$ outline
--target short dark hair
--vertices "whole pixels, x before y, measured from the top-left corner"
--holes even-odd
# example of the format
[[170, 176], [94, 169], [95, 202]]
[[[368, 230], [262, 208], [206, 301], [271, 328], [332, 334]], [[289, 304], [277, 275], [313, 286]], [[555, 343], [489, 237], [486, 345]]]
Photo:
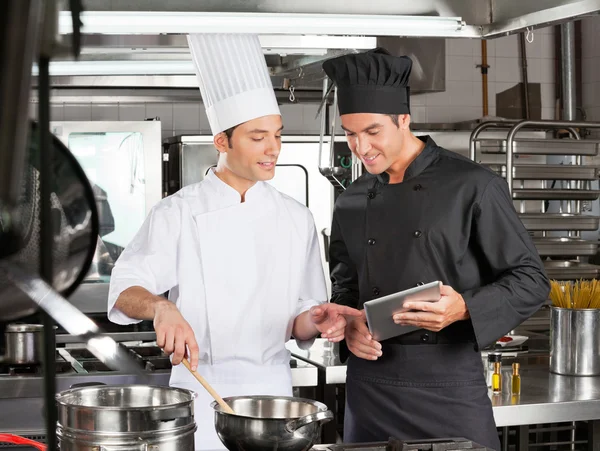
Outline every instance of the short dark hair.
[[397, 127], [399, 127], [399, 123], [398, 114], [388, 114], [392, 121], [396, 126]]
[[231, 140], [234, 130], [239, 126], [237, 125], [232, 127], [231, 127], [228, 129], [224, 130], [224, 132], [228, 140], [228, 147], [231, 148]]

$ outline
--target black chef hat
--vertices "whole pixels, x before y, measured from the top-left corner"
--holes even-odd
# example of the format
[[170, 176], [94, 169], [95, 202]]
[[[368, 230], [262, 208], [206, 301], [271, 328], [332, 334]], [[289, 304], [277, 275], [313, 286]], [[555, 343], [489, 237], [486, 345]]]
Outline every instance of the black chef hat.
[[323, 64], [323, 68], [328, 77], [337, 85], [338, 93], [338, 106], [340, 115], [354, 113], [405, 114], [410, 114], [409, 88], [408, 83], [413, 61], [407, 56], [391, 56], [387, 50], [381, 48], [377, 48], [366, 52], [345, 55], [327, 60]]

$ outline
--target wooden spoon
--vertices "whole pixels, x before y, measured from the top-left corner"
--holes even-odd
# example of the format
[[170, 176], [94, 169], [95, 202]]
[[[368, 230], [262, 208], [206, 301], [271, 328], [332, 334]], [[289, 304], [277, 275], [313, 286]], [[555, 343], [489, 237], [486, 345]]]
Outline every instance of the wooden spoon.
[[200, 383], [213, 398], [221, 407], [225, 412], [231, 414], [236, 414], [233, 410], [222, 398], [210, 385], [197, 371], [192, 370], [189, 360], [185, 357], [182, 362], [184, 365]]

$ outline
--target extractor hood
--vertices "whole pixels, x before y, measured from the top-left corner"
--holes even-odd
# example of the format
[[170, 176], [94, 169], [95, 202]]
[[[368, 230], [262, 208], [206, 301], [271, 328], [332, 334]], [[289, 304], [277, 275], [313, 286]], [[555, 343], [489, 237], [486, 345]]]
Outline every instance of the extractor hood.
[[[275, 89], [321, 90], [323, 75], [321, 64], [324, 60], [341, 54], [369, 49], [381, 45], [398, 54], [410, 54], [422, 75], [411, 80], [411, 89], [415, 92], [444, 90], [445, 38], [489, 39], [526, 30], [534, 33], [537, 28], [600, 12], [600, 0], [378, 0], [370, 2], [355, 0], [206, 0], [201, 2], [189, 0], [87, 0], [82, 18], [83, 25], [82, 52], [79, 62], [53, 59], [50, 69], [54, 88], [196, 88], [197, 83], [185, 36], [189, 33], [216, 32], [257, 33], [260, 37]], [[71, 30], [70, 14], [60, 15], [59, 28], [65, 39], [69, 38]]]

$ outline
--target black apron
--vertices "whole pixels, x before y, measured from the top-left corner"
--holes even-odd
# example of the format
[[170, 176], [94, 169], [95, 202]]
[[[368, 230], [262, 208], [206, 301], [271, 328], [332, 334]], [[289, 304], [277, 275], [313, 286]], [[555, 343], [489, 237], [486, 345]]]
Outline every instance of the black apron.
[[[399, 344], [400, 338], [383, 342], [382, 356], [376, 361], [369, 361], [352, 356], [348, 359], [344, 429], [344, 443], [386, 441], [391, 437], [407, 440], [419, 440], [462, 437], [495, 450], [501, 449], [483, 371], [483, 367], [480, 353], [475, 351], [473, 343]], [[427, 333], [427, 337], [436, 337], [435, 333]], [[416, 341], [421, 338], [412, 334]]]

